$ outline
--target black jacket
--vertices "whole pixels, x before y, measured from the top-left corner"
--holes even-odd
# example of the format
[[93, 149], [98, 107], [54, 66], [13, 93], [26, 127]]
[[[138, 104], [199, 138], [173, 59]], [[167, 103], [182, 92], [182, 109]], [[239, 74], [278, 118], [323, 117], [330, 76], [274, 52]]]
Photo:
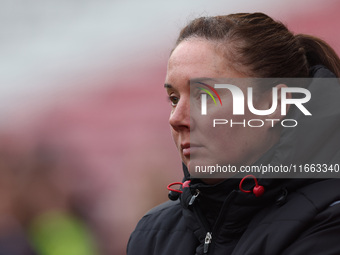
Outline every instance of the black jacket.
[[[257, 197], [251, 193], [245, 193], [239, 190], [240, 179], [229, 179], [216, 185], [207, 185], [196, 179], [191, 180], [190, 187], [184, 188], [179, 200], [167, 202], [153, 209], [142, 218], [130, 238], [127, 250], [127, 255], [220, 254], [246, 255], [255, 254], [268, 255], [285, 254], [289, 255], [302, 254], [340, 254], [340, 178], [322, 179], [315, 179], [304, 179], [300, 178], [290, 179], [277, 179], [259, 178], [259, 183], [265, 187], [264, 195]], [[262, 157], [256, 164], [264, 164], [315, 163], [340, 164], [340, 84], [331, 84], [324, 88], [311, 84], [309, 88], [313, 98], [308, 107], [313, 109], [313, 118], [317, 121], [312, 123], [300, 116], [293, 116], [299, 119], [299, 127], [287, 129], [282, 133], [280, 142]], [[329, 71], [321, 66], [312, 68], [312, 77], [333, 77]], [[244, 184], [245, 189], [250, 189], [253, 184], [252, 180], [247, 179]], [[184, 168], [186, 175], [188, 170]]]

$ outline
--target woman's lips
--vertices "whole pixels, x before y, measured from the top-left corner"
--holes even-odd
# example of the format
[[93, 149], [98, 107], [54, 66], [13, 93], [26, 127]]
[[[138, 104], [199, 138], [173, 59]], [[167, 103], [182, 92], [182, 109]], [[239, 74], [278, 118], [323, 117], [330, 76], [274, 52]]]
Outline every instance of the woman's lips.
[[186, 147], [188, 148], [183, 148], [182, 151], [183, 151], [183, 155], [187, 157], [188, 156], [190, 156], [190, 147]]
[[182, 152], [185, 157], [190, 156], [190, 143], [183, 143], [182, 142], [181, 147]]
[[191, 156], [189, 155], [194, 152], [197, 148], [201, 147], [201, 146], [190, 144], [183, 144], [185, 145], [181, 145], [182, 152], [185, 157]]

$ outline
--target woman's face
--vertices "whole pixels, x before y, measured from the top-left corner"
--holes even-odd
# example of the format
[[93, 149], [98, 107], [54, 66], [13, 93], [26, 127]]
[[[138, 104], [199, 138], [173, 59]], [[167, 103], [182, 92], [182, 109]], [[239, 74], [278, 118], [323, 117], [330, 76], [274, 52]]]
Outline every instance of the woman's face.
[[[223, 54], [218, 54], [213, 43], [202, 39], [191, 39], [180, 43], [173, 52], [169, 60], [165, 83], [165, 87], [169, 96], [171, 104], [171, 111], [169, 121], [173, 138], [182, 160], [189, 170], [192, 175], [193, 167], [199, 165], [204, 166], [220, 164], [230, 164], [238, 167], [242, 165], [248, 165], [253, 163], [277, 141], [278, 137], [278, 133], [270, 130], [276, 128], [271, 128], [268, 124], [260, 128], [243, 127], [243, 125], [235, 125], [231, 128], [230, 125], [219, 125], [213, 128], [212, 121], [215, 118], [220, 118], [222, 112], [223, 119], [233, 119], [234, 122], [241, 122], [242, 120], [265, 118], [261, 116], [255, 116], [247, 110], [244, 115], [232, 115], [232, 101], [231, 94], [226, 91], [220, 94], [224, 105], [217, 109], [218, 113], [213, 110], [218, 108], [210, 107], [208, 116], [203, 118], [199, 111], [190, 111], [190, 79], [209, 78], [217, 79], [222, 78], [245, 78], [243, 75], [228, 67], [227, 61], [220, 56]], [[271, 104], [271, 93], [268, 97], [264, 94], [260, 96], [266, 100], [255, 100], [254, 105], [258, 109], [269, 109]], [[245, 96], [246, 94], [247, 86], [245, 85], [240, 87]]]

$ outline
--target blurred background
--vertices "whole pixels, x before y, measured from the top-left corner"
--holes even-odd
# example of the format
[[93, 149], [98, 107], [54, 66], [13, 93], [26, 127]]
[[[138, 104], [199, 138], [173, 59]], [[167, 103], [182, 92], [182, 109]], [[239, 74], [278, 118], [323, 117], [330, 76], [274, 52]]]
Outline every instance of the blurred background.
[[0, 9], [0, 253], [14, 255], [36, 254], [41, 255], [116, 255], [124, 254], [129, 236], [139, 219], [152, 207], [167, 200], [166, 184], [182, 180], [181, 162], [171, 138], [168, 122], [170, 108], [163, 86], [168, 57], [180, 29], [190, 20], [199, 16], [262, 11], [283, 22], [294, 32], [311, 34], [324, 38], [339, 54], [340, 50], [340, 36], [338, 32], [340, 4], [339, 0], [287, 0], [283, 1], [261, 0], [217, 0], [208, 2], [201, 0], [175, 1], [63, 0], [1, 0]]

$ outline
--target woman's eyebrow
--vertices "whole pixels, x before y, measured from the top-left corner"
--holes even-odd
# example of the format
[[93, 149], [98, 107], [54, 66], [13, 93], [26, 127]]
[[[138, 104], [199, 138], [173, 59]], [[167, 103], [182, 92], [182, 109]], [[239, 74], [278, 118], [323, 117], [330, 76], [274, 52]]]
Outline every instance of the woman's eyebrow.
[[[190, 83], [188, 84], [193, 83], [191, 84], [196, 83], [202, 83], [203, 81], [208, 82], [217, 82], [217, 80], [213, 78], [209, 78], [203, 77], [201, 78], [196, 78], [190, 79]], [[171, 84], [167, 83], [165, 83], [164, 86], [164, 88], [172, 89], [174, 87]]]
[[218, 82], [218, 80], [213, 78], [203, 77], [199, 77], [201, 78], [196, 78], [190, 79], [190, 84], [191, 84], [200, 83], [198, 84], [205, 83], [213, 83]]

